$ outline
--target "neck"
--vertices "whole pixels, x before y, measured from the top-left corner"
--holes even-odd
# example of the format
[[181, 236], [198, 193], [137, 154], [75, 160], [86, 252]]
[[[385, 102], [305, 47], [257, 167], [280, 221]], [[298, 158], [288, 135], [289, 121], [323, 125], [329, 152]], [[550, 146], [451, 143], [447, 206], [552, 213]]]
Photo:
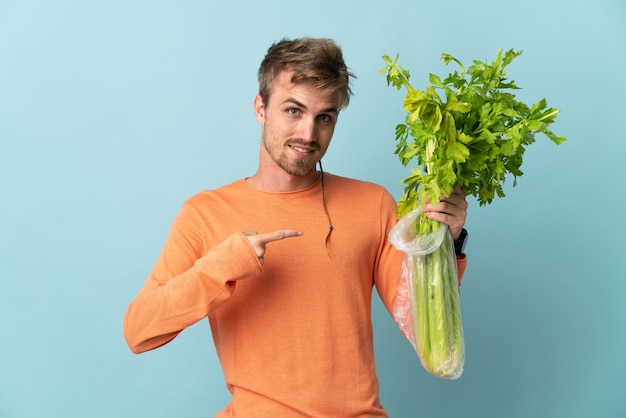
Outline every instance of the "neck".
[[314, 170], [308, 174], [299, 176], [289, 174], [283, 171], [272, 173], [259, 169], [255, 174], [245, 180], [252, 186], [257, 189], [268, 192], [290, 192], [304, 189], [310, 186], [316, 182], [320, 175], [318, 171]]

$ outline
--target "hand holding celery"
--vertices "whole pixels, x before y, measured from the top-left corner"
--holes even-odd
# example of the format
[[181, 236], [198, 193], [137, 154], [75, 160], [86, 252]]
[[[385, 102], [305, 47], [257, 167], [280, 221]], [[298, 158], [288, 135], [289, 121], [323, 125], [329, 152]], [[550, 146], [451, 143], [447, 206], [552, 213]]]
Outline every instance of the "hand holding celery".
[[[405, 121], [396, 127], [396, 153], [404, 166], [415, 160], [417, 164], [403, 181], [404, 191], [398, 203], [398, 214], [402, 218], [389, 239], [400, 249], [414, 238], [417, 242], [431, 236], [445, 226], [427, 218], [420, 209], [426, 202], [437, 203], [442, 195], [449, 197], [455, 187], [459, 187], [467, 194], [476, 197], [480, 205], [491, 203], [495, 196], [504, 197], [503, 184], [508, 173], [513, 176], [513, 185], [517, 185], [517, 178], [523, 174], [521, 170], [525, 148], [534, 142], [536, 134], [541, 133], [558, 145], [566, 139], [557, 136], [548, 128], [554, 121], [560, 110], [548, 107], [545, 98], [530, 106], [518, 101], [512, 91], [518, 88], [513, 81], [507, 81], [505, 68], [523, 52], [500, 50], [492, 63], [476, 61], [466, 70], [462, 63], [451, 55], [443, 54], [442, 59], [446, 65], [453, 61], [460, 67], [460, 74], [456, 71], [443, 79], [431, 73], [429, 79], [431, 85], [424, 91], [415, 89], [409, 82], [410, 73], [387, 55], [382, 57], [386, 64], [381, 73], [386, 73], [387, 84], [406, 91], [404, 107], [407, 113]], [[413, 322], [416, 349], [425, 368], [434, 375], [453, 379], [461, 376], [464, 360], [464, 348], [455, 259], [449, 231], [445, 231], [440, 246], [427, 254], [406, 253], [411, 265], [406, 272], [413, 303]], [[410, 225], [401, 220], [409, 214], [411, 219]], [[399, 228], [409, 228], [414, 236], [407, 238], [407, 231]]]

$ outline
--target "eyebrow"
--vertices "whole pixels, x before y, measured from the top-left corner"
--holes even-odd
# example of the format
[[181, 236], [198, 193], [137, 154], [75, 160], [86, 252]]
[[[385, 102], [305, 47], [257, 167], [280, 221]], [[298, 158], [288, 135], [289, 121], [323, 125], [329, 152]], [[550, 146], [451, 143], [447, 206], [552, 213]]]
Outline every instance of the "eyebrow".
[[[292, 103], [304, 109], [307, 109], [307, 106], [295, 99], [290, 97], [283, 101], [282, 104], [288, 103]], [[338, 113], [338, 108], [336, 107], [331, 107], [329, 108], [325, 109], [320, 113]]]

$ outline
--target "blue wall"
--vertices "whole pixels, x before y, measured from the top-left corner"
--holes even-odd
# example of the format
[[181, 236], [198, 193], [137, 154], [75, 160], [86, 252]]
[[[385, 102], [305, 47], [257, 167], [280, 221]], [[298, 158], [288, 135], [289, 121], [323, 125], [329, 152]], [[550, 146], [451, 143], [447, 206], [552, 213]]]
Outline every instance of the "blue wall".
[[509, 76], [524, 88], [517, 97], [531, 103], [543, 97], [562, 110], [553, 129], [569, 141], [558, 147], [541, 137], [527, 152], [519, 187], [507, 186], [507, 197], [483, 208], [470, 202], [470, 262], [462, 289], [467, 358], [464, 376], [453, 383], [428, 375], [379, 302], [375, 302], [374, 322], [382, 399], [393, 417], [569, 418], [626, 417], [626, 294], [624, 236], [624, 137], [626, 45], [626, 3], [620, 0], [445, 1], [341, 2], [324, 0], [310, 3], [278, 2], [0, 0], [0, 417], [209, 417], [228, 401], [206, 321], [200, 322], [161, 349], [136, 357], [125, 347], [121, 327], [125, 308], [138, 291], [155, 260], [182, 201], [196, 192], [251, 174], [256, 169], [259, 132], [252, 110], [257, 67], [268, 45], [282, 37], [331, 36], [343, 46], [347, 63], [357, 75], [354, 99], [342, 116], [325, 164], [326, 171], [379, 182], [399, 197], [399, 182], [407, 173], [394, 156], [394, 125], [403, 119], [402, 94], [388, 87], [378, 71], [383, 65], [380, 55], [400, 53], [403, 65], [412, 71], [414, 86], [425, 86], [429, 71], [444, 75], [448, 70], [438, 58], [445, 51], [465, 61], [493, 59], [499, 48], [525, 50], [509, 69]]

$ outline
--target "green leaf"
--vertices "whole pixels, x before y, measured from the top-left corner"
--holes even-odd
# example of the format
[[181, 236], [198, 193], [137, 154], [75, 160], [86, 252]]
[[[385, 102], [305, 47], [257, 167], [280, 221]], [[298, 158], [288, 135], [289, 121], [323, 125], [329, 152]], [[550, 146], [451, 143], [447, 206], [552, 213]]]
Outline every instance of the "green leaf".
[[548, 138], [556, 144], [558, 145], [566, 141], [566, 138], [562, 136], [557, 136], [551, 131], [547, 129], [546, 128], [543, 132]]
[[464, 113], [471, 111], [471, 104], [466, 102], [459, 102], [457, 97], [455, 95], [451, 95], [451, 96], [447, 98], [447, 102], [444, 109], [450, 112], [454, 111]]
[[457, 140], [464, 144], [468, 145], [476, 141], [476, 138], [472, 136], [468, 135], [463, 132], [459, 132], [461, 133], [458, 133]]
[[547, 102], [545, 98], [543, 98], [532, 106], [530, 110], [530, 116], [534, 116], [540, 114], [541, 111], [547, 107]]
[[443, 116], [439, 107], [436, 103], [429, 102], [420, 108], [417, 117], [423, 121], [426, 126], [436, 132], [440, 129], [441, 124]]
[[453, 142], [447, 146], [446, 151], [447, 157], [456, 163], [464, 163], [470, 155], [470, 152], [467, 146], [460, 142]]
[[507, 177], [513, 176], [513, 187], [517, 184], [518, 178], [523, 175], [522, 166], [525, 147], [535, 142], [535, 134], [542, 133], [555, 144], [562, 144], [567, 138], [554, 134], [549, 128], [555, 121], [560, 109], [549, 107], [545, 98], [530, 106], [518, 100], [513, 93], [518, 87], [507, 75], [508, 66], [523, 52], [510, 49], [504, 52], [501, 48], [492, 62], [476, 60], [466, 70], [464, 65], [452, 55], [444, 53], [441, 57], [445, 64], [456, 63], [460, 71], [452, 71], [445, 77], [429, 73], [429, 85], [422, 90], [414, 89], [409, 82], [410, 72], [398, 64], [399, 55], [393, 61], [386, 55], [382, 56], [386, 66], [380, 72], [386, 75], [388, 85], [405, 90], [404, 108], [406, 112], [405, 123], [396, 126], [396, 153], [403, 165], [415, 164], [409, 176], [403, 180], [405, 190], [399, 204], [399, 213], [403, 213], [416, 207], [426, 199], [432, 202], [438, 201], [440, 195], [449, 195], [455, 186], [460, 186], [468, 194], [476, 197], [481, 205], [491, 203], [495, 197], [504, 197], [504, 183]]
[[444, 88], [444, 85], [439, 77], [439, 76], [436, 75], [431, 73], [429, 76], [429, 82], [434, 86], [440, 88]]

